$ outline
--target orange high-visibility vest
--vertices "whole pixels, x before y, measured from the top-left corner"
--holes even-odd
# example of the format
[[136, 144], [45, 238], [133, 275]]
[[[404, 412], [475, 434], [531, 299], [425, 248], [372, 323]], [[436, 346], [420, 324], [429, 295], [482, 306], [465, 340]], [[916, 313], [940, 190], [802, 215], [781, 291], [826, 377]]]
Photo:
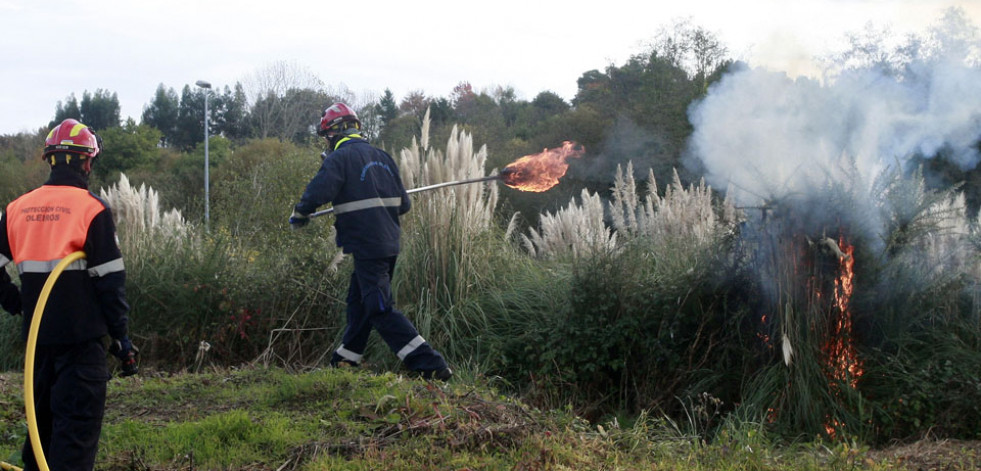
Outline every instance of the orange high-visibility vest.
[[[71, 186], [45, 185], [22, 196], [8, 205], [6, 214], [9, 242], [14, 262], [21, 273], [41, 273], [50, 272], [61, 259], [73, 252], [83, 250], [89, 228], [96, 215], [105, 210], [103, 204], [85, 189]], [[77, 269], [86, 266], [82, 264]]]

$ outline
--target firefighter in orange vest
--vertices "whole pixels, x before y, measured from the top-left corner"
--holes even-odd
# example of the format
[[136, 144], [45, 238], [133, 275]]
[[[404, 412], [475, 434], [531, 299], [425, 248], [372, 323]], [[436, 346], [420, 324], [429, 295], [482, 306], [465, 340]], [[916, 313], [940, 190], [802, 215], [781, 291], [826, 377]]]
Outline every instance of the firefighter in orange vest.
[[[101, 140], [91, 129], [73, 119], [67, 119], [51, 130], [46, 139], [42, 158], [51, 166], [49, 179], [41, 187], [21, 196], [9, 204], [0, 219], [0, 271], [6, 274], [5, 264], [13, 263], [20, 276], [20, 307], [9, 295], [16, 287], [6, 278], [0, 281], [4, 309], [23, 312], [23, 335], [26, 339], [40, 292], [50, 273], [63, 258], [76, 251], [85, 251], [86, 257], [68, 265], [51, 291], [40, 323], [35, 349], [34, 394], [39, 438], [50, 470], [93, 470], [102, 423], [109, 375], [104, 338], [110, 336], [109, 350], [121, 360], [123, 375], [136, 374], [136, 351], [128, 337], [128, 306], [124, 293], [125, 272], [111, 211], [106, 203], [87, 190], [88, 178], [93, 162], [102, 150]], [[22, 457], [27, 471], [38, 469], [29, 436], [25, 441]]]

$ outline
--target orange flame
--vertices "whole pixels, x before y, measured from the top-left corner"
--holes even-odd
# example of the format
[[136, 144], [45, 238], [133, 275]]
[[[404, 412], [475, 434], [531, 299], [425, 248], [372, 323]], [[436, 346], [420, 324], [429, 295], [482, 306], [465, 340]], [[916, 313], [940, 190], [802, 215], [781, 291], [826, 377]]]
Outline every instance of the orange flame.
[[572, 141], [564, 141], [561, 148], [545, 149], [541, 153], [524, 156], [504, 168], [501, 172], [502, 181], [507, 185], [522, 191], [543, 192], [555, 186], [568, 169], [567, 158], [580, 158], [586, 149]]
[[840, 274], [835, 281], [834, 301], [840, 316], [833, 328], [831, 340], [827, 350], [831, 365], [831, 374], [832, 378], [848, 384], [854, 389], [857, 385], [858, 379], [862, 376], [863, 370], [857, 356], [857, 352], [851, 338], [852, 330], [852, 316], [850, 308], [850, 301], [853, 293], [854, 263], [854, 246], [849, 245], [841, 238], [839, 244], [845, 256], [841, 257], [842, 269]]
[[[831, 379], [844, 384], [848, 384], [852, 389], [857, 387], [859, 378], [863, 375], [864, 371], [857, 355], [852, 336], [852, 314], [850, 308], [850, 303], [854, 288], [854, 247], [846, 242], [842, 236], [838, 244], [843, 254], [839, 259], [841, 263], [841, 272], [835, 280], [833, 298], [838, 316], [837, 320], [831, 327], [830, 340], [824, 349], [828, 357], [828, 374]], [[825, 424], [825, 431], [832, 440], [837, 439], [840, 433], [844, 431], [844, 423], [830, 416]], [[832, 384], [833, 392], [837, 395], [837, 385]]]

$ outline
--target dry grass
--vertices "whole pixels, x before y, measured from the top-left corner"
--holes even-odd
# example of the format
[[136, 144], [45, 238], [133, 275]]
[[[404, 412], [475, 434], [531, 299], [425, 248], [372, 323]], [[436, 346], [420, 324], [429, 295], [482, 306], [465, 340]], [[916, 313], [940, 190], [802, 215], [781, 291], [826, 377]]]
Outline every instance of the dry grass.
[[[399, 153], [403, 181], [407, 189], [453, 181], [484, 177], [487, 158], [487, 147], [483, 146], [475, 153], [473, 149], [473, 138], [469, 133], [460, 131], [458, 127], [453, 127], [444, 152], [429, 147], [429, 114], [427, 110], [420, 142], [413, 138], [412, 144]], [[484, 184], [473, 184], [449, 187], [418, 195], [414, 200], [413, 212], [417, 219], [426, 220], [428, 229], [436, 236], [455, 224], [468, 236], [486, 229], [490, 226], [498, 199], [498, 188], [494, 182]]]
[[569, 205], [553, 214], [545, 212], [540, 219], [540, 231], [530, 228], [528, 236], [521, 236], [524, 246], [533, 256], [547, 258], [570, 254], [576, 257], [595, 250], [611, 250], [615, 248], [617, 240], [616, 233], [605, 226], [602, 199], [598, 194], [591, 194], [584, 188], [580, 198], [580, 202], [570, 201]]
[[154, 243], [155, 237], [163, 237], [168, 239], [179, 240], [187, 236], [191, 228], [178, 210], [172, 209], [163, 213], [160, 208], [158, 192], [141, 184], [138, 189], [132, 186], [125, 174], [120, 174], [120, 181], [106, 189], [100, 189], [100, 197], [107, 201], [112, 209], [116, 225], [119, 230], [121, 249], [126, 254], [135, 254], [148, 245]]
[[618, 165], [610, 211], [614, 228], [621, 233], [651, 237], [657, 240], [667, 238], [674, 239], [679, 238], [692, 239], [697, 243], [713, 242], [720, 231], [736, 221], [736, 210], [728, 198], [723, 201], [718, 211], [714, 208], [712, 190], [703, 181], [684, 189], [676, 170], [673, 174], [673, 179], [666, 189], [663, 197], [659, 196], [656, 182], [652, 170], [648, 176], [648, 190], [642, 195], [638, 195], [631, 161], [625, 171]]
[[892, 462], [911, 470], [946, 470], [950, 471], [969, 470], [977, 470], [981, 465], [981, 442], [977, 441], [924, 439], [910, 444], [899, 445], [878, 450], [873, 450], [868, 453], [868, 459], [875, 462]]
[[676, 171], [663, 197], [659, 196], [653, 172], [648, 173], [648, 189], [640, 194], [633, 173], [633, 166], [631, 161], [625, 170], [618, 165], [611, 201], [606, 204], [611, 223], [609, 228], [605, 222], [604, 205], [600, 196], [584, 190], [578, 204], [574, 201], [554, 214], [547, 213], [542, 216], [539, 230], [531, 229], [528, 236], [522, 236], [523, 244], [534, 257], [553, 257], [564, 254], [578, 255], [587, 250], [613, 250], [620, 244], [639, 237], [649, 240], [654, 247], [686, 245], [697, 247], [711, 246], [723, 232], [736, 222], [736, 209], [727, 198], [718, 209], [714, 206], [712, 190], [702, 181], [685, 189]]
[[[406, 282], [411, 296], [451, 306], [467, 298], [469, 291], [479, 284], [474, 280], [487, 270], [481, 268], [481, 236], [494, 227], [494, 213], [498, 200], [498, 188], [496, 182], [453, 186], [412, 194], [412, 210], [402, 222], [406, 235], [403, 239], [404, 253], [399, 262], [421, 275]], [[486, 145], [474, 152], [472, 135], [454, 126], [443, 151], [429, 147], [429, 115], [427, 111], [420, 141], [414, 139], [410, 146], [399, 152], [401, 175], [406, 188], [410, 189], [439, 183], [484, 177], [487, 158]]]

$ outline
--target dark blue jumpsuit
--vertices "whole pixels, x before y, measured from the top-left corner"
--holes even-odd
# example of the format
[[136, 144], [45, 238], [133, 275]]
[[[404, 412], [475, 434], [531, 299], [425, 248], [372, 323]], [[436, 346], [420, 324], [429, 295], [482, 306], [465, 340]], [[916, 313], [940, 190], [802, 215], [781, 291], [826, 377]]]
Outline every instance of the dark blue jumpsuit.
[[[100, 435], [109, 376], [103, 339], [107, 334], [116, 339], [127, 337], [129, 307], [125, 298], [125, 272], [120, 251], [116, 243], [115, 227], [110, 209], [106, 203], [87, 191], [87, 179], [64, 164], [52, 168], [50, 179], [41, 187], [10, 203], [0, 220], [0, 269], [15, 260], [21, 281], [20, 303], [11, 298], [17, 288], [5, 279], [0, 288], [4, 309], [23, 311], [23, 336], [26, 340], [40, 292], [50, 273], [62, 256], [81, 248], [87, 257], [68, 266], [52, 289], [42, 317], [36, 343], [34, 377], [35, 406], [39, 436], [49, 468], [58, 471], [93, 470]], [[38, 470], [29, 436], [25, 441], [22, 456], [25, 471]], [[31, 250], [29, 258], [19, 261], [29, 248], [24, 245], [58, 240]], [[71, 243], [64, 247], [59, 244], [70, 237]], [[61, 237], [48, 237], [53, 232]], [[38, 253], [50, 254], [37, 258]]]
[[421, 372], [431, 372], [447, 367], [444, 358], [423, 339], [410, 321], [392, 305], [391, 280], [400, 247], [400, 229], [399, 216], [410, 211], [410, 201], [402, 183], [398, 167], [388, 153], [371, 145], [359, 135], [354, 134], [340, 140], [333, 151], [325, 158], [319, 171], [308, 184], [300, 201], [294, 208], [299, 214], [309, 214], [325, 203], [333, 203], [337, 245], [355, 258], [347, 298], [347, 324], [341, 344], [334, 352], [331, 364], [344, 360], [358, 365], [363, 356], [371, 329], [376, 329], [382, 338], [408, 369]]

